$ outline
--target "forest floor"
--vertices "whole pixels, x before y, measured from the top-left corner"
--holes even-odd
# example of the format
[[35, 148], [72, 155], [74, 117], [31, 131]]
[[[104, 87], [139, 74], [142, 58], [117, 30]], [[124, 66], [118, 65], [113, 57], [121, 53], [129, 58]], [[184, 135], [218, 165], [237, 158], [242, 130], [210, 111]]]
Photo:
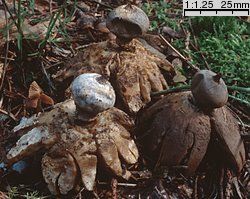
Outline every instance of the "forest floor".
[[[31, 83], [35, 80], [47, 96], [52, 98], [55, 103], [65, 101], [65, 91], [70, 82], [55, 82], [54, 75], [63, 68], [65, 61], [68, 57], [72, 57], [81, 49], [90, 44], [110, 39], [114, 37], [106, 28], [104, 23], [108, 13], [114, 8], [126, 2], [121, 0], [80, 1], [44, 0], [23, 1], [1, 0], [0, 5], [0, 152], [1, 156], [0, 167], [0, 198], [24, 198], [28, 199], [43, 198], [54, 198], [47, 188], [42, 176], [40, 165], [41, 153], [27, 160], [23, 168], [5, 168], [3, 162], [7, 152], [15, 143], [20, 138], [11, 131], [19, 122], [22, 117], [28, 117], [42, 110], [46, 110], [47, 106], [43, 104], [34, 107], [30, 103], [28, 94]], [[147, 179], [148, 170], [141, 171], [141, 179], [133, 180], [128, 182], [106, 181], [105, 177], [100, 178], [104, 181], [97, 182], [97, 188], [95, 193], [80, 191], [64, 198], [183, 198], [222, 198], [221, 191], [225, 193], [225, 198], [250, 198], [250, 192], [250, 69], [250, 20], [246, 17], [182, 17], [182, 1], [133, 1], [148, 14], [151, 23], [150, 30], [143, 38], [151, 45], [166, 56], [166, 59], [179, 69], [180, 74], [174, 81], [173, 87], [190, 84], [190, 79], [194, 73], [194, 69], [209, 69], [222, 74], [227, 85], [232, 87], [228, 104], [231, 110], [236, 114], [240, 124], [246, 151], [247, 161], [241, 173], [237, 176], [228, 168], [224, 167], [215, 172], [212, 167], [207, 169], [206, 174], [200, 172], [195, 176], [187, 178], [180, 173], [167, 175], [159, 180], [154, 178]], [[203, 177], [210, 175], [210, 179]]]

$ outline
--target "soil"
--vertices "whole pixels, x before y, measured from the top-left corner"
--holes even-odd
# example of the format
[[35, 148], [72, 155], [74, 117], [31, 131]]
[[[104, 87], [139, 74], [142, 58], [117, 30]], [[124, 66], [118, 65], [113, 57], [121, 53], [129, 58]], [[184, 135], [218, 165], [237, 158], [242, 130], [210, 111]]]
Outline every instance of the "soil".
[[[46, 151], [42, 150], [21, 162], [15, 167], [6, 168], [3, 164], [6, 154], [15, 144], [21, 135], [15, 134], [12, 130], [19, 122], [22, 117], [29, 117], [40, 110], [45, 111], [50, 110], [49, 106], [41, 103], [40, 107], [32, 108], [27, 107], [29, 87], [32, 82], [36, 81], [46, 95], [52, 98], [56, 103], [64, 101], [67, 97], [65, 93], [73, 77], [58, 82], [53, 77], [63, 68], [65, 63], [81, 49], [90, 44], [105, 41], [111, 37], [110, 33], [97, 30], [97, 24], [104, 21], [109, 10], [122, 4], [122, 1], [105, 0], [101, 1], [82, 1], [74, 11], [72, 2], [67, 5], [68, 16], [73, 15], [69, 23], [65, 26], [67, 33], [54, 30], [51, 38], [52, 42], [42, 42], [39, 38], [45, 38], [44, 31], [39, 29], [40, 36], [36, 41], [25, 39], [18, 45], [16, 28], [10, 30], [9, 42], [0, 35], [0, 116], [0, 188], [0, 198], [27, 198], [27, 194], [36, 194], [35, 198], [42, 196], [46, 198], [127, 198], [216, 198], [250, 198], [250, 121], [249, 108], [237, 103], [228, 103], [229, 107], [233, 110], [240, 126], [240, 131], [246, 151], [246, 161], [240, 173], [235, 172], [229, 163], [221, 161], [216, 139], [212, 142], [207, 143], [207, 152], [194, 175], [187, 177], [177, 169], [161, 168], [154, 170], [145, 163], [145, 159], [141, 158], [131, 180], [125, 181], [119, 178], [115, 179], [100, 170], [96, 171], [99, 178], [93, 193], [80, 188], [78, 192], [73, 192], [65, 196], [56, 197], [51, 195], [42, 176], [41, 167], [41, 159]], [[50, 4], [42, 1], [36, 1], [35, 13], [31, 18], [27, 18], [25, 22], [30, 25], [38, 19], [48, 19], [44, 16], [52, 17], [50, 12], [56, 13], [58, 7], [63, 1], [54, 1]], [[153, 45], [167, 57], [170, 63], [175, 55], [164, 42], [154, 42], [158, 33], [147, 34], [148, 40], [152, 40]], [[171, 87], [179, 83], [173, 82], [171, 75], [163, 71], [164, 76]], [[193, 69], [185, 62], [183, 66], [189, 75], [194, 73]], [[160, 98], [155, 97], [147, 106], [152, 104]], [[11, 9], [12, 1], [7, 0], [7, 4]], [[231, 129], [236, 126], [228, 126], [228, 131], [232, 133]], [[233, 148], [224, 149], [232, 153]], [[216, 128], [221, 128], [219, 121]], [[0, 26], [5, 23], [0, 20]], [[235, 166], [239, 165], [236, 159]], [[139, 6], [141, 1], [136, 1]], [[28, 7], [24, 2], [23, 7]], [[193, 131], [200, 127], [194, 127]], [[224, 141], [230, 143], [230, 139]], [[29, 8], [28, 13], [33, 11]], [[19, 45], [23, 46], [21, 51]], [[43, 45], [39, 47], [41, 41]], [[149, 125], [145, 121], [145, 126]], [[5, 18], [1, 15], [0, 19]]]

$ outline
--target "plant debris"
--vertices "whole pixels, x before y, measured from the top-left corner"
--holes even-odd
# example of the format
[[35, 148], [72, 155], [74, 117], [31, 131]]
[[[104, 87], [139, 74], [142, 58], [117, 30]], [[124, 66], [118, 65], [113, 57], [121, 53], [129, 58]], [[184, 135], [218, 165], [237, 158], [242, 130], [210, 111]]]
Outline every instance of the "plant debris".
[[[249, 72], [249, 38], [248, 21], [243, 17], [201, 17], [187, 18], [182, 16], [182, 1], [178, 0], [143, 1], [133, 0], [61, 1], [48, 0], [24, 1], [0, 0], [0, 178], [0, 197], [7, 198], [113, 198], [215, 198], [249, 198], [250, 183], [250, 139]], [[83, 122], [83, 117], [76, 117], [81, 113], [71, 98], [70, 84], [75, 77], [88, 72], [102, 74], [101, 79], [110, 82], [114, 88], [116, 96], [115, 106], [93, 115]], [[191, 89], [189, 83], [194, 73], [204, 68], [211, 69], [223, 76], [228, 88], [229, 100], [225, 106], [214, 110], [198, 107], [190, 92], [173, 93]], [[179, 154], [181, 160], [174, 159], [178, 164], [170, 167], [158, 164], [158, 158], [163, 142], [171, 131], [163, 127], [183, 130], [176, 133], [181, 138], [170, 143], [174, 147], [165, 154]], [[113, 9], [129, 2], [133, 12], [121, 20], [110, 17]], [[50, 107], [36, 98], [45, 94], [56, 103]], [[141, 143], [148, 143], [156, 148], [151, 153], [149, 148], [142, 150]], [[37, 85], [34, 90], [35, 98], [28, 96], [34, 81]], [[162, 127], [162, 133], [155, 133], [151, 124]], [[150, 21], [149, 32], [146, 33], [148, 21], [146, 17], [138, 7], [146, 12]], [[113, 27], [106, 25], [113, 20], [119, 28]], [[134, 136], [134, 130], [139, 127], [142, 131]], [[38, 107], [34, 108], [28, 107], [30, 101]], [[159, 105], [165, 101], [170, 101], [169, 105]], [[124, 16], [116, 10], [115, 16]], [[9, 163], [5, 164], [8, 152]], [[154, 115], [149, 115], [150, 111], [156, 111]], [[161, 115], [173, 123], [169, 124]], [[144, 132], [153, 132], [150, 136]], [[139, 122], [133, 122], [137, 117]]]

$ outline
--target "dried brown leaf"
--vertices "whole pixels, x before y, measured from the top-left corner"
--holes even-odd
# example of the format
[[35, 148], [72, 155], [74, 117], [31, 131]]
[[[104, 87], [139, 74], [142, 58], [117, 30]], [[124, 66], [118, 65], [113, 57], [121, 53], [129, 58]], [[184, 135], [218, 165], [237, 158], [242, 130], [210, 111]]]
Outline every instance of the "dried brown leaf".
[[43, 91], [37, 83], [36, 81], [33, 81], [30, 85], [29, 89], [28, 98], [32, 99], [36, 98], [39, 98], [41, 94]]
[[41, 93], [40, 99], [42, 103], [49, 105], [53, 105], [54, 104], [54, 100], [50, 97], [48, 95], [42, 94]]

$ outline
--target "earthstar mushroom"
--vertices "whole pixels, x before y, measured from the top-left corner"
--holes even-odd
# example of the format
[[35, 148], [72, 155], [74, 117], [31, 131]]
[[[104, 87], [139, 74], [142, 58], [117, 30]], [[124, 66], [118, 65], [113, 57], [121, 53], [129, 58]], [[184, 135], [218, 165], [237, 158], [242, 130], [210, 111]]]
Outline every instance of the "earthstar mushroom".
[[138, 119], [137, 137], [142, 146], [143, 151], [149, 158], [148, 163], [150, 167], [156, 169], [160, 166], [168, 166], [169, 168], [174, 167], [183, 166], [187, 168], [182, 172], [187, 175], [193, 175], [202, 160], [203, 156], [205, 155], [210, 138], [211, 128], [209, 116], [205, 115], [190, 102], [191, 97], [190, 92], [182, 92], [180, 93], [173, 93], [165, 96], [151, 106], [143, 110], [142, 111]]
[[66, 61], [65, 67], [54, 76], [55, 80], [61, 82], [67, 79], [72, 78], [84, 73], [97, 73], [107, 77], [114, 87], [116, 96], [122, 100], [117, 101], [124, 108], [123, 110], [131, 114], [135, 114], [151, 100], [150, 92], [159, 91], [168, 88], [168, 84], [161, 71], [161, 70], [168, 74], [168, 77], [173, 77], [176, 73], [172, 65], [166, 60], [154, 54], [149, 50], [137, 39], [133, 39], [124, 45], [124, 49], [122, 50], [112, 43], [107, 41], [91, 44], [82, 51], [79, 51], [76, 56]]
[[[87, 190], [92, 191], [95, 185], [97, 163], [104, 170], [110, 174], [128, 180], [132, 173], [121, 165], [130, 166], [136, 164], [138, 159], [138, 151], [134, 141], [131, 137], [130, 134], [134, 126], [134, 122], [127, 114], [113, 106], [115, 98], [111, 85], [100, 75], [96, 74], [84, 74], [74, 81], [72, 85], [74, 99], [79, 100], [84, 100], [85, 103], [75, 102], [71, 99], [54, 105], [51, 111], [40, 113], [22, 121], [20, 124], [13, 129], [14, 133], [20, 133], [24, 135], [17, 141], [15, 146], [11, 148], [7, 155], [6, 163], [10, 165], [28, 156], [34, 155], [39, 149], [43, 148], [47, 150], [43, 157], [41, 162], [42, 168], [42, 173], [45, 181], [48, 185], [49, 190], [53, 194], [66, 194], [77, 189], [83, 185]], [[98, 90], [97, 93], [86, 93], [86, 88], [94, 88]], [[87, 116], [91, 116], [87, 122], [86, 114], [83, 115], [83, 120], [79, 120], [79, 115], [86, 110]], [[76, 105], [79, 109], [83, 108], [84, 111], [76, 111]], [[91, 104], [91, 99], [95, 102]], [[93, 109], [94, 113], [90, 114]], [[100, 92], [102, 88], [104, 92]], [[105, 91], [109, 91], [108, 95]], [[89, 84], [85, 85], [86, 81]]]
[[131, 4], [126, 4], [128, 5], [122, 5], [111, 11], [108, 16], [106, 22], [107, 26], [111, 32], [112, 32], [118, 37], [129, 39], [131, 39], [140, 36], [145, 33], [146, 33], [149, 27], [150, 23], [148, 17], [145, 12], [136, 6]]
[[193, 175], [203, 159], [208, 149], [208, 144], [216, 137], [219, 141], [218, 147], [222, 152], [224, 161], [228, 161], [231, 167], [237, 172], [241, 170], [245, 161], [245, 151], [243, 142], [240, 135], [240, 130], [237, 121], [225, 105], [227, 101], [227, 90], [222, 78], [211, 71], [205, 71], [201, 70], [195, 75], [192, 82], [192, 94], [190, 91], [177, 93], [171, 93], [165, 96], [151, 106], [146, 108], [139, 113], [137, 134], [138, 140], [141, 144], [145, 154], [149, 157], [149, 165], [155, 168], [162, 166], [173, 167], [184, 166], [184, 174], [189, 175]]

